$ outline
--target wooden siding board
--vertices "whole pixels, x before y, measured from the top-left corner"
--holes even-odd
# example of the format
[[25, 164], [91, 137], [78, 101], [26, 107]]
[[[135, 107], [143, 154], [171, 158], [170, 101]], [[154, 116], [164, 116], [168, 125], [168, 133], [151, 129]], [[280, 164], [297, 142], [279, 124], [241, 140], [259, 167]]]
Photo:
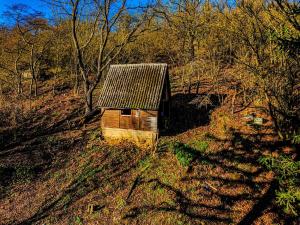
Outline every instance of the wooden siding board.
[[106, 110], [103, 115], [101, 120], [102, 122], [102, 126], [105, 127], [115, 128], [119, 128], [119, 117], [120, 111], [118, 110]]
[[135, 130], [156, 131], [158, 130], [158, 111], [152, 111], [140, 110], [139, 115], [139, 117], [136, 117], [136, 112], [137, 114], [138, 110], [132, 110], [131, 115], [129, 116], [121, 115], [121, 110], [106, 110], [103, 115], [101, 121], [102, 127], [111, 128], [131, 129]]

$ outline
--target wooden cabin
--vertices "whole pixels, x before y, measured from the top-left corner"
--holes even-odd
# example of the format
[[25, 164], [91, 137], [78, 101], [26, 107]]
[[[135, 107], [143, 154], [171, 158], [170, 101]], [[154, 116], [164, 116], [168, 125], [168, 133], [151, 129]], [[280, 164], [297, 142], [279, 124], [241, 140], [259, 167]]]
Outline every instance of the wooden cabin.
[[116, 65], [112, 65], [109, 70], [102, 89], [98, 104], [102, 111], [101, 125], [103, 137], [107, 140], [119, 141], [125, 139], [134, 142], [139, 145], [144, 145], [153, 146], [156, 142], [159, 135], [160, 131], [167, 129], [170, 115], [170, 87], [168, 69], [167, 64], [158, 64], [138, 64]]

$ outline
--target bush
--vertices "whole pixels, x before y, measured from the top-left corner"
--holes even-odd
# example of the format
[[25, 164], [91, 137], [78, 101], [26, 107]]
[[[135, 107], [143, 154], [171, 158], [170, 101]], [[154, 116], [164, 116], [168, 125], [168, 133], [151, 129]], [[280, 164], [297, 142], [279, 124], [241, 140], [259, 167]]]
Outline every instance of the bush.
[[221, 108], [214, 111], [211, 116], [211, 131], [214, 137], [215, 137], [218, 139], [231, 139], [232, 137], [232, 129], [235, 128], [234, 117], [228, 112]]
[[300, 144], [300, 135], [294, 135], [292, 141], [293, 144]]
[[[300, 195], [300, 191], [299, 189], [297, 190], [291, 190], [283, 191], [285, 190], [277, 191], [276, 194], [276, 203], [282, 207], [283, 207], [285, 213], [289, 214], [290, 213], [291, 213], [296, 216], [299, 215], [299, 211]], [[298, 209], [297, 207], [298, 204]]]
[[82, 219], [78, 216], [76, 216], [74, 220], [75, 220], [75, 224], [82, 225], [83, 225], [83, 223]]
[[209, 143], [207, 141], [203, 141], [199, 140], [194, 142], [192, 143], [194, 144], [192, 144], [195, 149], [202, 153], [205, 153], [209, 146]]
[[95, 130], [90, 133], [90, 137], [89, 137], [91, 141], [99, 140], [101, 137], [101, 130], [97, 129]]
[[142, 172], [146, 171], [149, 167], [151, 167], [152, 164], [150, 156], [146, 156], [146, 157], [139, 161], [138, 166], [140, 171]]
[[174, 142], [176, 143], [172, 143], [170, 147], [172, 151], [175, 155], [179, 162], [182, 166], [189, 166], [191, 162], [192, 162], [195, 157], [195, 152], [189, 145], [181, 143], [182, 142]]
[[276, 178], [279, 183], [279, 189], [276, 193], [276, 203], [282, 207], [285, 213], [294, 215], [295, 216], [299, 215], [300, 205], [300, 161], [296, 161], [286, 156], [282, 155], [277, 158], [270, 156], [264, 156], [259, 159], [259, 163], [266, 167], [267, 169], [271, 170], [276, 173]]

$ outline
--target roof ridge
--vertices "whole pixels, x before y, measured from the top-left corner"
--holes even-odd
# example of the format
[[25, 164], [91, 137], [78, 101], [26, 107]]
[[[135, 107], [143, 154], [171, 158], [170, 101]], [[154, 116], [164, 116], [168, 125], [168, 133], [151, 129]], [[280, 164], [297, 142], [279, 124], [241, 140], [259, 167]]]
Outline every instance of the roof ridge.
[[169, 64], [165, 63], [137, 63], [135, 64], [113, 64], [109, 66], [112, 67], [123, 67], [138, 66], [166, 66]]

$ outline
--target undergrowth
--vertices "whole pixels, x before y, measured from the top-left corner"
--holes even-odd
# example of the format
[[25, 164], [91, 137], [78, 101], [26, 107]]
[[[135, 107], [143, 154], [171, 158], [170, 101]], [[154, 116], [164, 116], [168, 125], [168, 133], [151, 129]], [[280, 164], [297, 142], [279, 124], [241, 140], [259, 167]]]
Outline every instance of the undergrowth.
[[180, 142], [174, 142], [176, 143], [171, 143], [170, 148], [171, 150], [175, 155], [181, 165], [185, 167], [190, 165], [193, 160], [194, 159], [196, 155], [195, 150], [188, 145]]
[[201, 153], [205, 153], [207, 150], [209, 146], [209, 143], [206, 141], [201, 140], [197, 140], [195, 141], [190, 145], [193, 147], [193, 148]]
[[[0, 165], [0, 180], [4, 182], [6, 180], [10, 179], [14, 181], [15, 182], [25, 183], [31, 181], [34, 177], [36, 174], [36, 168], [30, 167], [32, 166], [18, 166], [6, 168], [7, 167], [1, 167]], [[0, 183], [1, 185], [1, 181]]]
[[276, 178], [279, 184], [279, 190], [276, 191], [276, 203], [283, 208], [284, 212], [291, 215], [298, 216], [300, 213], [300, 161], [295, 161], [289, 157], [284, 155], [280, 155], [280, 156], [276, 158], [272, 156], [266, 156], [259, 158], [259, 163], [266, 167], [268, 170], [272, 170], [276, 174]]

